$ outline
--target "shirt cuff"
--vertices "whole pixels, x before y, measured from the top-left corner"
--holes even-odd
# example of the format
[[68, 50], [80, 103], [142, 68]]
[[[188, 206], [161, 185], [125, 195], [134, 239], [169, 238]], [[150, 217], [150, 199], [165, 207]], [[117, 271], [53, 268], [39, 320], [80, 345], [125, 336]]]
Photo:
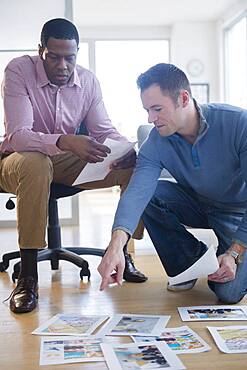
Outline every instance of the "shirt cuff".
[[247, 242], [242, 241], [237, 239], [233, 239], [232, 241], [247, 249]]
[[51, 156], [64, 153], [65, 152], [58, 148], [57, 143], [58, 140], [62, 134], [52, 134], [54, 135], [50, 135], [49, 138], [47, 138], [45, 146], [46, 144], [46, 146], [50, 156]]

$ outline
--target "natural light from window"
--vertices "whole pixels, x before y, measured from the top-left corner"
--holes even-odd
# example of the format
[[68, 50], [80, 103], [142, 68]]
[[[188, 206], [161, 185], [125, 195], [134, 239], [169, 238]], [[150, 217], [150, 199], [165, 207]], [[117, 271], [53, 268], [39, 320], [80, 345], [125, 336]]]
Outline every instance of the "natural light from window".
[[95, 53], [96, 73], [101, 85], [104, 101], [109, 115], [113, 123], [121, 133], [131, 139], [136, 139], [136, 135], [137, 129], [140, 124], [147, 123], [147, 115], [142, 106], [138, 90], [136, 84], [136, 80], [139, 75], [153, 65], [159, 63], [169, 61], [169, 42], [166, 40], [133, 40], [129, 41], [121, 40], [119, 41], [96, 41], [95, 46]]
[[226, 31], [226, 57], [225, 61], [226, 67], [226, 101], [231, 104], [239, 106], [245, 108], [247, 107], [247, 37], [246, 39], [247, 31], [247, 17], [245, 16]]

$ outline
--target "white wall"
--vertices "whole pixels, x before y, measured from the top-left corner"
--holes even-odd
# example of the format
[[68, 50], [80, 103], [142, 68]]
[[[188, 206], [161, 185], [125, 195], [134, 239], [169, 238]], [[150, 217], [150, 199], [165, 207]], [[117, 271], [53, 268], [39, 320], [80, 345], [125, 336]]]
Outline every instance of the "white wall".
[[219, 20], [219, 23], [224, 27], [228, 26], [233, 21], [245, 11], [247, 10], [247, 0], [240, 0], [229, 9], [225, 12]]
[[[171, 62], [179, 66], [187, 72], [186, 67], [188, 62], [192, 59], [200, 59], [204, 65], [204, 70], [201, 76], [194, 78], [189, 77], [191, 82], [208, 82], [210, 85], [210, 101], [218, 101], [220, 98], [219, 63], [217, 49], [217, 30], [216, 23], [212, 22], [177, 22], [171, 26], [125, 26], [101, 27], [96, 25], [95, 27], [78, 27], [82, 39], [89, 39], [93, 38], [106, 39], [112, 38], [117, 39], [129, 39], [133, 38], [137, 39], [146, 38], [170, 39], [171, 45]], [[0, 34], [0, 49], [11, 49], [32, 48], [36, 49], [39, 40], [41, 28], [44, 22], [53, 17], [63, 17], [65, 11], [64, 0], [1, 0], [0, 5], [0, 18], [1, 30], [4, 30]], [[247, 2], [246, 0], [239, 3]]]
[[[187, 75], [191, 83], [209, 83], [210, 87], [210, 101], [219, 101], [219, 82], [218, 75], [219, 77], [217, 54], [216, 29], [216, 22], [178, 22], [173, 25], [171, 35], [171, 62], [175, 64], [183, 70]], [[196, 77], [190, 76], [187, 69], [188, 63], [193, 59], [198, 59], [203, 63], [204, 69], [200, 76]]]
[[92, 27], [86, 27], [78, 26], [78, 30], [80, 34], [81, 39], [92, 39], [96, 38], [100, 40], [111, 39], [119, 40], [120, 39], [169, 39], [171, 34], [171, 27], [169, 26], [127, 26], [111, 26], [113, 27], [105, 26], [97, 26]]
[[36, 49], [39, 42], [41, 27], [48, 19], [58, 17], [64, 17], [64, 0], [44, 0], [40, 1], [36, 0], [0, 0], [0, 23], [1, 27], [0, 38], [0, 49], [27, 49], [34, 48]]

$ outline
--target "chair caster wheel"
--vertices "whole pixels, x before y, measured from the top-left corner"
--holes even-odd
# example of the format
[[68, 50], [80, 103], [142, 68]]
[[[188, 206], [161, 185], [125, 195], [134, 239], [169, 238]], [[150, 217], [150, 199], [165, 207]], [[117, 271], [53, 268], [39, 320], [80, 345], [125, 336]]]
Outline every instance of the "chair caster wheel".
[[4, 264], [6, 263], [2, 262], [0, 264], [0, 272], [2, 272], [6, 271], [9, 266], [9, 264]]
[[89, 279], [87, 280], [90, 281], [91, 273], [89, 269], [85, 270], [86, 269], [81, 269], [80, 273], [80, 277], [82, 281], [85, 276]]
[[16, 279], [17, 281], [19, 274], [19, 272], [13, 272], [12, 275], [12, 280], [14, 284]]

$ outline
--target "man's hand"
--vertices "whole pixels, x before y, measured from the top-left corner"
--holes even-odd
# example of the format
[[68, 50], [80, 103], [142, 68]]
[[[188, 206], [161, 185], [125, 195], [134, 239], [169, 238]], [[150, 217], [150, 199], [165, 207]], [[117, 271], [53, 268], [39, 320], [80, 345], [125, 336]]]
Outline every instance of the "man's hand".
[[228, 282], [234, 280], [235, 278], [237, 267], [234, 257], [231, 256], [231, 252], [235, 251], [236, 252], [240, 255], [244, 254], [246, 250], [246, 248], [236, 242], [233, 242], [227, 251], [223, 254], [218, 257], [219, 266], [220, 266], [218, 270], [214, 273], [208, 276], [208, 280], [217, 282], [222, 283]]
[[115, 169], [117, 170], [121, 169], [125, 169], [130, 168], [135, 166], [136, 162], [136, 153], [134, 149], [131, 149], [127, 154], [111, 163], [110, 168], [111, 170]]
[[104, 256], [103, 257], [99, 266], [98, 267], [98, 271], [102, 277], [102, 281], [100, 286], [100, 290], [104, 290], [107, 286], [113, 283], [117, 283], [118, 285], [122, 285], [123, 274], [125, 266], [125, 260], [123, 252], [123, 248], [126, 243], [128, 239], [128, 234], [121, 230], [117, 230], [113, 232], [112, 238]]
[[208, 276], [208, 280], [220, 283], [225, 283], [231, 281], [235, 279], [236, 270], [237, 266], [233, 257], [229, 254], [226, 253], [219, 256], [218, 255], [219, 268], [215, 273], [211, 274]]
[[110, 148], [104, 145], [99, 143], [94, 139], [88, 136], [82, 135], [61, 135], [58, 140], [57, 143], [58, 148], [64, 151], [70, 151], [81, 159], [87, 162], [92, 163], [102, 162], [107, 155], [107, 154], [111, 152]]
[[124, 255], [122, 250], [118, 250], [120, 251], [114, 253], [111, 249], [107, 249], [105, 254], [99, 266], [98, 267], [98, 271], [102, 277], [102, 281], [100, 286], [100, 290], [104, 290], [107, 286], [111, 284], [116, 283], [119, 285], [122, 285], [123, 274], [125, 266], [125, 262]]

